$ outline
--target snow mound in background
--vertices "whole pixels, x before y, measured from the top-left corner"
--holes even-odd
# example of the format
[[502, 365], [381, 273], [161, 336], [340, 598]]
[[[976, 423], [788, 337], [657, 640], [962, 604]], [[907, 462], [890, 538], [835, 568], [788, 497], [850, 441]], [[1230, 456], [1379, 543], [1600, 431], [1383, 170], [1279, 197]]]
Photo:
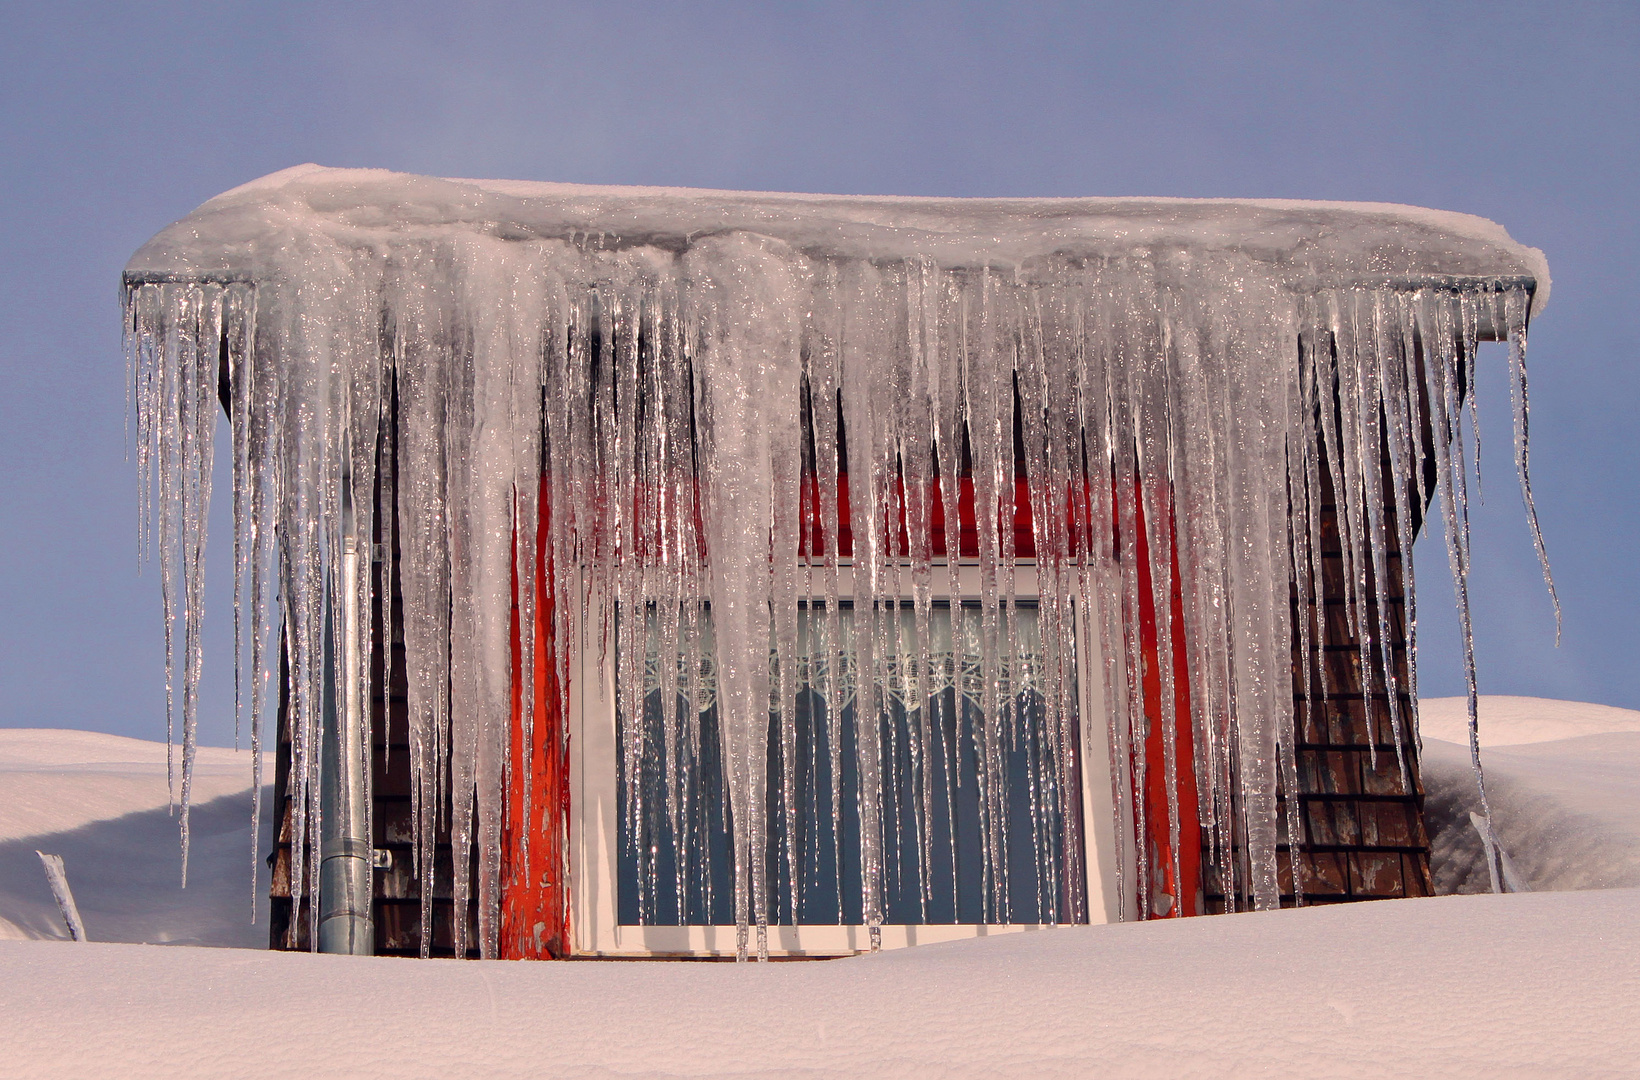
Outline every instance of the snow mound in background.
[[[1592, 704], [1521, 697], [1483, 696], [1478, 704], [1482, 755], [1496, 835], [1527, 886], [1534, 890], [1592, 889], [1640, 886], [1640, 747], [1640, 712]], [[1437, 893], [1483, 892], [1491, 888], [1482, 845], [1468, 815], [1480, 806], [1470, 765], [1465, 704], [1461, 697], [1420, 701], [1420, 724], [1425, 737], [1422, 775], [1426, 793], [1425, 815], [1432, 842], [1432, 867]]]
[[[1495, 834], [1527, 886], [1534, 890], [1592, 889], [1640, 886], [1640, 732], [1623, 732], [1482, 750]], [[1491, 887], [1481, 844], [1468, 815], [1480, 808], [1467, 747], [1426, 738], [1423, 757], [1426, 823], [1430, 831], [1435, 888], [1440, 893], [1487, 891]]]
[[[249, 751], [200, 747], [194, 775], [194, 817], [190, 885], [182, 890], [177, 822], [170, 812], [165, 744], [90, 732], [48, 729], [0, 729], [0, 938], [64, 938], [68, 935], [35, 851], [59, 854], [92, 941], [175, 943], [264, 947], [266, 943], [266, 868], [256, 885], [258, 924], [252, 925], [251, 765]], [[265, 855], [270, 842], [265, 835], [257, 849]]]
[[[1582, 702], [1503, 695], [1481, 695], [1478, 706], [1478, 729], [1482, 747], [1545, 742], [1587, 735], [1640, 731], [1640, 711]], [[1419, 703], [1419, 724], [1423, 737], [1468, 746], [1466, 699], [1462, 697], [1422, 698]]]
[[[166, 781], [166, 749], [165, 744], [93, 732], [50, 729], [0, 729], [0, 842], [70, 830], [130, 813], [167, 809], [170, 801]], [[248, 822], [251, 761], [248, 751], [201, 746], [196, 759], [194, 791], [200, 802], [245, 791]], [[180, 747], [177, 774], [180, 781]]]
[[1631, 1076], [1640, 1048], [1640, 891], [1433, 898], [1009, 935], [822, 963], [735, 964], [452, 962], [35, 942], [0, 943], [0, 1034], [11, 1069], [39, 1077], [335, 1076], [398, 1078], [459, 1076], [916, 1078], [1258, 1075], [1297, 1077]]

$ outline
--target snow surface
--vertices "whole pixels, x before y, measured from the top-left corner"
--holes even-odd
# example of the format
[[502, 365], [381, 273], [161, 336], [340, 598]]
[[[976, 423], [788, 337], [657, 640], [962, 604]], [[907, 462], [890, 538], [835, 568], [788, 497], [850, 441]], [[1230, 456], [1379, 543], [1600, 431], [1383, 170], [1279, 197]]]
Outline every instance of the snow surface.
[[44, 1077], [122, 1076], [577, 1077], [1032, 1077], [1248, 1075], [1510, 1077], [1631, 1075], [1640, 1049], [1640, 891], [1449, 897], [1019, 934], [827, 962], [770, 964], [455, 962], [30, 942], [0, 942], [0, 1037], [13, 1073]]
[[[1463, 896], [1028, 933], [827, 962], [765, 965], [410, 961], [96, 943], [120, 940], [262, 947], [266, 923], [247, 923], [248, 765], [244, 752], [200, 748], [191, 886], [177, 891], [176, 828], [167, 811], [163, 745], [82, 731], [0, 731], [0, 915], [17, 936], [66, 937], [33, 848], [62, 854], [94, 944], [0, 940], [0, 1074], [35, 1076], [570, 1076], [894, 1077], [1232, 1075], [1624, 1076], [1640, 1053], [1640, 889]], [[1632, 781], [1640, 756], [1640, 713], [1580, 703], [1482, 697], [1481, 716], [1523, 743], [1484, 750], [1498, 836], [1534, 889], [1640, 885], [1640, 795]], [[1473, 786], [1465, 748], [1432, 737], [1460, 720], [1441, 700], [1425, 701], [1425, 767], [1438, 882], [1486, 888], [1479, 844], [1459, 805]]]
[[[1591, 704], [1518, 697], [1482, 696], [1479, 711], [1483, 762], [1496, 835], [1528, 887], [1536, 891], [1640, 886], [1640, 735], [1640, 712]], [[1463, 699], [1451, 698], [1421, 702], [1426, 819], [1432, 838], [1432, 866], [1438, 893], [1477, 892], [1490, 888], [1480, 840], [1468, 817], [1479, 805], [1470, 772]]]
[[[1640, 726], [1640, 711], [1583, 703], [1524, 697], [1481, 696], [1479, 711], [1480, 739], [1495, 832], [1529, 889], [1566, 890], [1640, 886]], [[1420, 702], [1427, 823], [1432, 839], [1432, 865], [1437, 893], [1480, 892], [1491, 888], [1481, 842], [1468, 816], [1480, 806], [1470, 771], [1464, 698], [1442, 698]]]

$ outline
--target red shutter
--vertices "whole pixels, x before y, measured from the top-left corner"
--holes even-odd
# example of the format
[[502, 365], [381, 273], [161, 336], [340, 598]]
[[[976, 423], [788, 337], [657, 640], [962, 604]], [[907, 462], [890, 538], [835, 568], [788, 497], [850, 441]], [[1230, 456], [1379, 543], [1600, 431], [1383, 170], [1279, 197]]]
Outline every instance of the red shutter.
[[[1146, 835], [1138, 839], [1147, 847], [1152, 876], [1151, 894], [1161, 891], [1176, 899], [1164, 917], [1141, 911], [1140, 918], [1177, 917], [1202, 914], [1201, 877], [1202, 840], [1194, 759], [1180, 574], [1176, 545], [1172, 549], [1171, 589], [1169, 604], [1176, 725], [1176, 782], [1179, 829], [1178, 880], [1175, 876], [1162, 722], [1163, 717], [1161, 667], [1157, 614], [1153, 597], [1146, 522], [1142, 512], [1135, 513], [1141, 649], [1143, 656], [1142, 681], [1143, 712], [1149, 723], [1144, 749], [1147, 767], [1141, 792], [1135, 775], [1134, 802], [1143, 801]], [[1171, 519], [1171, 501], [1164, 491], [1153, 502]], [[1172, 521], [1161, 523], [1171, 531]]]
[[[515, 681], [511, 706], [511, 761], [503, 834], [501, 957], [509, 959], [563, 958], [570, 950], [567, 842], [570, 802], [568, 735], [561, 706], [554, 624], [554, 604], [545, 543], [539, 545], [533, 576], [539, 585], [534, 634], [536, 647], [527, 667], [533, 679], [535, 753], [526, 754], [520, 690]], [[511, 645], [514, 672], [526, 670], [522, 655], [518, 595], [520, 578], [514, 546]], [[547, 536], [550, 517], [546, 483], [541, 486], [538, 537]], [[528, 770], [532, 798], [528, 822], [525, 818], [523, 773]]]

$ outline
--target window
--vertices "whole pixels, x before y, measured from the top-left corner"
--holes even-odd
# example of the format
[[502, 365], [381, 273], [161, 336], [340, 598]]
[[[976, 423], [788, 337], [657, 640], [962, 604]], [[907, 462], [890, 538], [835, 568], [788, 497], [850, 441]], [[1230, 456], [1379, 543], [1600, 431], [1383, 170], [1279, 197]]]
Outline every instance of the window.
[[[907, 944], [1059, 922], [1105, 920], [1113, 897], [1108, 755], [1099, 723], [1086, 737], [1081, 717], [1103, 715], [1087, 644], [1078, 635], [1074, 702], [1063, 718], [1037, 689], [1043, 655], [1033, 567], [1021, 565], [1011, 635], [1006, 607], [993, 631], [1003, 646], [986, 666], [978, 597], [959, 605], [935, 604], [928, 619], [928, 672], [922, 670], [915, 613], [909, 600], [881, 611], [873, 644], [883, 693], [877, 719], [881, 746], [884, 946]], [[694, 630], [700, 665], [675, 673], [682, 684], [671, 717], [663, 706], [657, 620], [652, 606], [645, 611], [642, 715], [627, 717], [618, 704], [618, 657], [586, 649], [572, 744], [576, 937], [580, 950], [606, 954], [730, 954], [735, 950], [732, 855], [713, 684], [710, 612], [703, 611]], [[771, 730], [768, 755], [767, 836], [771, 953], [833, 955], [869, 948], [862, 912], [859, 729], [863, 703], [859, 641], [866, 623], [845, 599], [833, 613], [817, 598], [799, 611], [795, 745], [783, 747]], [[977, 592], [977, 573], [964, 568], [964, 590]], [[692, 679], [695, 708], [682, 707]]]

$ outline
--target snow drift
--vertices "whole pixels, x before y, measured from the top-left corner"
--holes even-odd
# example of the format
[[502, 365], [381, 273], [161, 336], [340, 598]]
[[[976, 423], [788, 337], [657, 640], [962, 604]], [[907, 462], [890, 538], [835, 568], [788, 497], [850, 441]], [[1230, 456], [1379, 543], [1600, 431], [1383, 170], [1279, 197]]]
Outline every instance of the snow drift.
[[[1567, 890], [1640, 886], [1640, 740], [1640, 712], [1591, 704], [1509, 696], [1482, 696], [1480, 713], [1495, 834], [1528, 889]], [[1431, 835], [1433, 877], [1438, 893], [1479, 892], [1490, 887], [1480, 836], [1468, 818], [1478, 807], [1477, 791], [1468, 771], [1468, 754], [1453, 744], [1464, 739], [1466, 721], [1462, 699], [1426, 699], [1421, 710], [1426, 738], [1423, 756], [1426, 819]]]
[[92, 941], [189, 944], [259, 948], [267, 946], [267, 870], [259, 864], [271, 845], [270, 835], [250, 833], [249, 754], [210, 746], [197, 751], [193, 790], [196, 873], [185, 890], [180, 885], [175, 818], [167, 783], [166, 745], [92, 732], [39, 729], [0, 729], [0, 938], [64, 938], [67, 931], [34, 851], [41, 850], [64, 857], [68, 880]]
[[284, 1077], [313, 1074], [392, 1078], [463, 1076], [900, 1078], [1238, 1076], [1614, 1077], [1632, 1075], [1640, 1036], [1640, 891], [1442, 897], [1135, 924], [1056, 929], [823, 962], [771, 964], [750, 971], [725, 964], [461, 962], [39, 942], [0, 942], [0, 1033], [8, 1072], [39, 1077]]

